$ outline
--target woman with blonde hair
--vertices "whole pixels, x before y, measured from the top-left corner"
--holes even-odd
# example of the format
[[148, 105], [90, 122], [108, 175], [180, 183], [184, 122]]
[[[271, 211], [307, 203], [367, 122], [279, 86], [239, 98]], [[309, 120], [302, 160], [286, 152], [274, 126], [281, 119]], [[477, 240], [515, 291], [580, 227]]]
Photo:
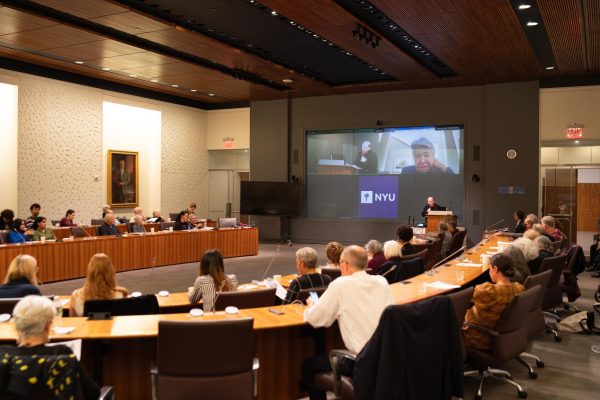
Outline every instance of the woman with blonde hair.
[[118, 299], [127, 297], [128, 293], [127, 289], [116, 285], [115, 273], [112, 262], [109, 256], [103, 253], [93, 255], [88, 264], [86, 279], [83, 287], [75, 290], [71, 296], [71, 301], [70, 316], [82, 316], [84, 308], [85, 301], [90, 300], [103, 300]]
[[40, 295], [39, 284], [37, 276], [37, 262], [35, 258], [26, 254], [21, 254], [14, 258], [10, 264], [3, 285], [0, 285], [0, 298], [11, 298], [24, 297], [28, 295]]

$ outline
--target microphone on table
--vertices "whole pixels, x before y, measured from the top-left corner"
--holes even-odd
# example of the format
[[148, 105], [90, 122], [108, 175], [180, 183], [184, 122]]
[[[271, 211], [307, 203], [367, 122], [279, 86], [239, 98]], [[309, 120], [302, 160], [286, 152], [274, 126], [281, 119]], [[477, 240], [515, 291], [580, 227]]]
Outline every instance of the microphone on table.
[[494, 227], [503, 222], [504, 222], [504, 219], [503, 218], [485, 228], [484, 231], [487, 232], [491, 229], [490, 228]]
[[[275, 255], [274, 253], [271, 258], [270, 262], [263, 275], [261, 281], [263, 281], [266, 279], [268, 272], [270, 269], [274, 261]], [[281, 244], [278, 244], [276, 250], [278, 253], [281, 246]], [[291, 240], [288, 241], [291, 242]]]

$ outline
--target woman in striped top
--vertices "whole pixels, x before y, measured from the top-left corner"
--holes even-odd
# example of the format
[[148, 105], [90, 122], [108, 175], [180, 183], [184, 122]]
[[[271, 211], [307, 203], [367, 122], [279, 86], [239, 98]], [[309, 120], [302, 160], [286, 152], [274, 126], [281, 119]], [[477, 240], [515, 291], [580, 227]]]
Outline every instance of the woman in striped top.
[[224, 274], [224, 267], [223, 258], [219, 250], [216, 249], [206, 250], [201, 260], [200, 267], [200, 275], [196, 279], [193, 287], [189, 289], [188, 300], [193, 304], [197, 303], [203, 298], [203, 310], [210, 311], [213, 309], [217, 291], [236, 291], [238, 283], [236, 276], [232, 274], [228, 275]]
[[331, 281], [331, 276], [319, 274], [316, 269], [318, 259], [317, 252], [313, 249], [309, 247], [300, 248], [296, 253], [296, 265], [298, 272], [301, 276], [297, 277], [291, 282], [286, 294], [286, 298], [283, 300], [283, 304], [288, 304], [296, 300], [301, 289], [306, 289], [319, 288], [328, 286]]

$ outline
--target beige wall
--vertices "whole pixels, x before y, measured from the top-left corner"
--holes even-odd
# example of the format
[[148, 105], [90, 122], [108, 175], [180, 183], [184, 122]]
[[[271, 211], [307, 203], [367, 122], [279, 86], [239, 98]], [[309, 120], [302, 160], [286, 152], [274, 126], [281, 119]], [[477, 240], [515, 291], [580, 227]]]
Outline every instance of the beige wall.
[[[90, 219], [100, 217], [102, 204], [106, 203], [106, 149], [116, 146], [121, 150], [141, 151], [144, 155], [143, 163], [148, 168], [140, 184], [142, 204], [147, 214], [159, 206], [164, 213], [179, 210], [190, 201], [196, 201], [201, 212], [207, 213], [207, 185], [208, 155], [206, 144], [206, 115], [205, 111], [102, 90], [9, 71], [0, 70], [0, 75], [8, 75], [18, 87], [18, 180], [12, 184], [3, 182], [3, 190], [19, 193], [15, 210], [18, 216], [29, 216], [29, 204], [36, 201], [42, 205], [42, 215], [52, 219], [61, 218], [69, 207], [78, 211], [76, 222], [89, 223]], [[105, 100], [127, 104], [160, 112], [160, 117], [153, 125], [149, 137], [144, 137], [144, 129], [126, 132], [112, 128], [104, 133], [103, 104]], [[117, 215], [131, 215], [131, 209], [119, 209]]]
[[0, 159], [0, 180], [3, 188], [0, 192], [0, 209], [8, 208], [13, 210], [17, 208], [18, 202], [18, 195], [16, 190], [10, 190], [17, 187], [18, 175], [18, 88], [0, 75], [0, 143], [2, 143], [3, 155]]
[[228, 137], [234, 139], [233, 144], [233, 149], [248, 149], [250, 146], [250, 108], [240, 108], [238, 109], [217, 110], [207, 111], [207, 146], [208, 150], [217, 150], [224, 149], [223, 139]]
[[600, 114], [597, 107], [600, 103], [600, 86], [585, 86], [579, 87], [540, 89], [540, 140], [550, 140], [565, 139], [565, 131], [568, 125], [572, 123], [580, 123], [584, 125], [584, 139], [600, 139]]

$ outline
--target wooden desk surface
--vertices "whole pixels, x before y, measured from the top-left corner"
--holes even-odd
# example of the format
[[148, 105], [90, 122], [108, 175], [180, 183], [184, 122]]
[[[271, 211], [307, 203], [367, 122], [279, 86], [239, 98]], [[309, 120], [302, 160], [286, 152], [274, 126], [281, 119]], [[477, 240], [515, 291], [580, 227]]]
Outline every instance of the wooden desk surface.
[[29, 254], [37, 258], [39, 269], [38, 276], [43, 282], [47, 282], [77, 278], [85, 276], [87, 265], [91, 256], [101, 251], [109, 255], [117, 272], [168, 265], [198, 262], [206, 250], [213, 248], [219, 248], [225, 258], [253, 255], [258, 254], [258, 228], [245, 228], [243, 229], [222, 229], [210, 231], [206, 230], [174, 232], [161, 232], [132, 235], [125, 237], [91, 237], [60, 242], [29, 242], [25, 244], [0, 244], [0, 276], [4, 276], [11, 260], [19, 254]]

